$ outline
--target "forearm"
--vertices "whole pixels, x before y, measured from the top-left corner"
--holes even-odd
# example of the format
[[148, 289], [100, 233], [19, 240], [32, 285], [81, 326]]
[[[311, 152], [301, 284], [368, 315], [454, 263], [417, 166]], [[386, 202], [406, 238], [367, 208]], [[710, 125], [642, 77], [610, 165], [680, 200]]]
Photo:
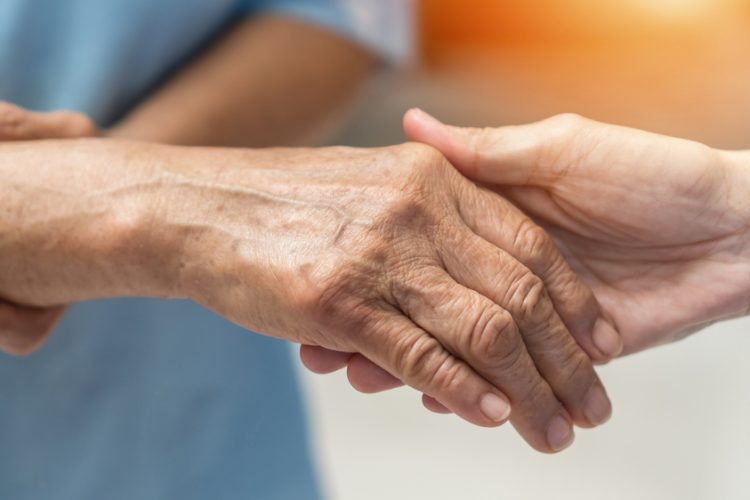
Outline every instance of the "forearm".
[[375, 58], [352, 43], [322, 29], [282, 17], [265, 17], [243, 22], [182, 71], [110, 132], [111, 136], [175, 144], [249, 147], [308, 144], [319, 140], [339, 117], [356, 90], [375, 65]]
[[[9, 194], [4, 200], [0, 220], [0, 296], [14, 303], [41, 307], [85, 300], [125, 296], [187, 298], [208, 302], [232, 287], [239, 273], [253, 277], [242, 284], [245, 323], [262, 316], [261, 304], [267, 306], [274, 301], [265, 292], [279, 287], [267, 270], [271, 258], [278, 257], [278, 250], [270, 251], [271, 242], [283, 242], [287, 251], [297, 243], [309, 248], [313, 244], [291, 227], [308, 231], [307, 217], [310, 207], [300, 200], [316, 189], [294, 182], [297, 169], [308, 172], [311, 151], [294, 151], [185, 147], [107, 139], [81, 139], [30, 143], [13, 143], [0, 146], [0, 173]], [[277, 221], [281, 208], [294, 213], [294, 220], [286, 225]], [[237, 263], [240, 254], [241, 267], [226, 270], [227, 262]], [[317, 210], [327, 213], [326, 206]]]
[[172, 289], [174, 265], [168, 258], [171, 243], [166, 235], [151, 234], [149, 220], [159, 212], [157, 193], [160, 181], [160, 147], [149, 145], [96, 139], [0, 144], [0, 175], [3, 179], [4, 193], [0, 226], [0, 296], [17, 303], [39, 306], [59, 304], [79, 300], [129, 295], [170, 296], [177, 292]]
[[[3, 236], [0, 254], [5, 260], [1, 263], [0, 297], [29, 305], [49, 304], [111, 295], [166, 295], [158, 248], [148, 256], [139, 250], [149, 247], [148, 234], [133, 234], [140, 218], [148, 217], [150, 208], [139, 185], [147, 182], [158, 159], [152, 156], [160, 148], [144, 143], [70, 140], [56, 143], [9, 144], [0, 149], [0, 166], [11, 195], [4, 202]], [[259, 145], [283, 142], [304, 142], [342, 107], [374, 64], [373, 58], [349, 42], [320, 29], [283, 18], [265, 18], [260, 21], [246, 21], [180, 73], [110, 132], [109, 136], [178, 144], [222, 144]], [[158, 269], [146, 280], [138, 278], [137, 289], [119, 278], [107, 277], [110, 267], [123, 265], [139, 276], [147, 266]], [[57, 288], [46, 285], [42, 294], [36, 276], [48, 275], [56, 265]], [[40, 179], [51, 196], [41, 198], [31, 195]], [[68, 183], [71, 172], [77, 172], [75, 182]]]

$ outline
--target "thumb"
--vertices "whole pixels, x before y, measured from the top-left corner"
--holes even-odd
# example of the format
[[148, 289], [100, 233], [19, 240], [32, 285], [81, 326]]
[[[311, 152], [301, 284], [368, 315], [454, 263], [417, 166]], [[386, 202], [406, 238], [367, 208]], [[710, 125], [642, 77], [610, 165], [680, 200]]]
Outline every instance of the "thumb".
[[[480, 174], [478, 164], [484, 162], [484, 158], [479, 158], [477, 146], [477, 139], [482, 133], [477, 129], [456, 127], [447, 125], [420, 109], [415, 108], [408, 111], [404, 117], [403, 124], [406, 135], [411, 141], [424, 143], [437, 149], [458, 169], [467, 176], [479, 181], [484, 181], [488, 179], [476, 179]], [[486, 171], [481, 173], [486, 176]]]
[[585, 120], [573, 115], [564, 115], [529, 125], [494, 128], [465, 128], [446, 125], [420, 109], [412, 109], [405, 114], [403, 124], [406, 134], [410, 140], [427, 144], [439, 150], [464, 175], [477, 182], [508, 185], [531, 185], [546, 186], [558, 180], [567, 168], [559, 161], [571, 147], [570, 140], [576, 135], [569, 133], [585, 125]]

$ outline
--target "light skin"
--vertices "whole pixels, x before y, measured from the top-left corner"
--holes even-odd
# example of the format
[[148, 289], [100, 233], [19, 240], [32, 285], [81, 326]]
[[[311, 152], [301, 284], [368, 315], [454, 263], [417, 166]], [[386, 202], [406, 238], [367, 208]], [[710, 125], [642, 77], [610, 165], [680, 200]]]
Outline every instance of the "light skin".
[[[375, 150], [329, 149], [226, 149], [183, 147], [107, 139], [71, 139], [36, 143], [10, 143], [0, 146], [0, 173], [8, 188], [0, 242], [0, 297], [42, 312], [76, 301], [117, 296], [189, 298], [250, 330], [330, 350], [360, 352], [394, 376], [428, 395], [468, 421], [485, 426], [500, 426], [509, 416], [524, 438], [539, 451], [552, 452], [566, 447], [573, 438], [572, 423], [587, 427], [606, 421], [612, 408], [588, 357], [609, 358], [591, 338], [617, 335], [601, 318], [599, 307], [590, 291], [573, 274], [543, 231], [501, 197], [464, 179], [434, 148], [413, 144]], [[147, 125], [162, 115], [156, 139], [176, 143], [197, 141], [184, 127], [196, 122], [197, 134], [211, 134], [225, 118], [223, 97], [197, 107], [200, 117], [217, 105], [217, 122], [207, 126], [196, 116], [170, 115], [176, 103], [204, 94], [209, 81], [198, 72], [175, 83], [180, 100], [160, 92], [150, 109], [134, 114], [112, 132], [124, 138], [154, 138]], [[503, 231], [485, 225], [483, 217], [489, 211], [503, 220]], [[211, 137], [206, 142], [234, 144], [238, 137]], [[293, 142], [304, 133], [295, 132], [283, 140]], [[240, 119], [230, 129], [243, 126]]]
[[449, 128], [416, 111], [405, 118], [406, 131], [412, 139], [438, 147], [466, 176], [492, 186], [545, 226], [581, 279], [591, 287], [606, 313], [623, 335], [624, 355], [678, 340], [715, 322], [748, 314], [750, 307], [750, 242], [749, 153], [716, 150], [699, 143], [598, 123], [573, 115], [563, 115], [530, 126], [483, 130]]
[[[590, 121], [574, 115], [564, 115], [526, 126], [479, 129], [449, 127], [418, 110], [409, 111], [404, 120], [408, 137], [439, 149], [461, 173], [508, 198], [548, 231], [575, 272], [592, 289], [605, 314], [616, 326], [624, 340], [624, 355], [678, 340], [715, 322], [745, 315], [750, 311], [750, 169], [750, 151], [718, 151], [698, 143]], [[398, 384], [361, 356], [346, 358], [354, 385], [365, 385], [374, 391], [388, 389]], [[336, 353], [320, 353], [311, 363], [335, 359]], [[329, 371], [343, 366], [340, 357], [326, 366]], [[427, 398], [426, 405], [436, 411], [446, 411]]]
[[[38, 307], [116, 296], [188, 298], [251, 330], [292, 341], [339, 351], [359, 352], [401, 380], [432, 397], [468, 421], [483, 426], [495, 426], [508, 419], [509, 401], [514, 401], [514, 425], [535, 448], [551, 452], [570, 443], [570, 419], [592, 426], [609, 416], [609, 403], [588, 357], [578, 345], [555, 309], [553, 292], [580, 302], [575, 310], [591, 329], [598, 315], [596, 303], [548, 241], [518, 238], [504, 242], [505, 235], [488, 232], [478, 221], [488, 210], [502, 215], [509, 234], [538, 234], [531, 222], [496, 195], [467, 181], [432, 148], [413, 144], [375, 150], [337, 148], [252, 150], [191, 148], [98, 139], [91, 139], [43, 142], [0, 145], [0, 172], [9, 191], [3, 207], [16, 217], [3, 219], [0, 247], [0, 294], [15, 303]], [[533, 265], [536, 254], [558, 263], [547, 265], [549, 294], [540, 278], [509, 252]]]
[[[260, 147], [272, 144], [303, 145], [325, 136], [358, 88], [378, 62], [372, 55], [343, 39], [308, 24], [281, 16], [263, 16], [249, 19], [240, 23], [179, 72], [162, 87], [104, 134], [109, 137], [141, 140], [173, 144], [245, 147]], [[33, 113], [0, 101], [0, 142], [91, 137], [103, 135], [87, 116], [71, 112]], [[59, 321], [66, 307], [42, 308], [27, 307], [0, 299], [0, 349], [13, 354], [28, 354], [40, 347]], [[304, 88], [290, 92], [287, 86], [300, 79], [310, 83]], [[303, 54], [294, 43], [302, 43], [306, 48]]]

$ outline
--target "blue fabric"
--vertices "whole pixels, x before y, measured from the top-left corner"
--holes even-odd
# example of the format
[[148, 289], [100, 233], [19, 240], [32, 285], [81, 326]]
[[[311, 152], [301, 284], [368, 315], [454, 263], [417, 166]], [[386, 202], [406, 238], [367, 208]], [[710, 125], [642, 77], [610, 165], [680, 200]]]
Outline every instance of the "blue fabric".
[[294, 16], [318, 24], [363, 44], [391, 60], [404, 56], [409, 44], [406, 35], [410, 0], [60, 0], [0, 0], [0, 99], [10, 99], [22, 106], [37, 110], [51, 110], [63, 107], [86, 111], [101, 126], [109, 125], [138, 103], [141, 98], [233, 22], [245, 15], [275, 13]]
[[244, 331], [190, 303], [126, 299], [79, 305], [72, 310], [44, 348], [27, 359], [0, 355], [0, 500], [128, 500], [173, 499], [188, 500], [223, 499], [315, 499], [320, 496], [308, 453], [306, 427], [287, 344]]
[[[6, 500], [253, 499], [314, 500], [320, 496], [309, 454], [307, 430], [287, 344], [245, 332], [188, 302], [118, 300], [75, 306], [45, 348], [27, 359], [0, 355], [0, 499]], [[346, 19], [335, 2], [320, 0], [238, 2], [234, 0], [1, 0], [0, 5], [0, 98], [35, 110], [72, 109], [91, 114], [100, 125], [107, 125], [133, 107], [153, 87], [238, 17], [270, 10], [286, 12], [347, 32]]]

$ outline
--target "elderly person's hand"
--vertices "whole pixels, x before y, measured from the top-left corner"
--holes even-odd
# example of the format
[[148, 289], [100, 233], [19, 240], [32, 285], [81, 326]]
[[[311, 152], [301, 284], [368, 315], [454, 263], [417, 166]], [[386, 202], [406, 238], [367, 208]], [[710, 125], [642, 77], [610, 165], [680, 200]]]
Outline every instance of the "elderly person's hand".
[[[508, 416], [525, 439], [538, 450], [550, 452], [564, 448], [573, 438], [571, 421], [588, 427], [607, 420], [612, 407], [581, 343], [602, 358], [590, 337], [603, 327], [598, 306], [589, 289], [583, 286], [544, 233], [506, 200], [464, 178], [435, 149], [420, 145], [404, 145], [376, 150], [332, 149], [237, 150], [177, 147], [96, 139], [0, 145], [0, 172], [13, 194], [6, 202], [17, 219], [1, 221], [8, 230], [0, 241], [0, 292], [13, 302], [41, 306], [111, 296], [188, 297], [250, 330], [335, 351], [359, 352], [394, 376], [431, 397], [470, 422], [485, 426], [499, 426]], [[29, 199], [36, 200], [32, 210], [20, 210]]]
[[[60, 111], [48, 113], [35, 113], [12, 105], [8, 103], [0, 102], [0, 142], [83, 137], [97, 136], [96, 128], [90, 119], [84, 115], [67, 111]], [[7, 302], [0, 298], [0, 350], [15, 355], [29, 354], [42, 345], [52, 331], [66, 309], [61, 306], [43, 308], [27, 307]]]
[[430, 144], [442, 151], [463, 174], [500, 192], [551, 232], [570, 265], [594, 292], [606, 315], [612, 319], [624, 338], [625, 354], [681, 338], [717, 320], [748, 314], [750, 307], [750, 201], [748, 179], [750, 160], [747, 153], [718, 151], [697, 143], [599, 123], [570, 115], [560, 116], [532, 125], [479, 130], [447, 127], [420, 111], [411, 111], [404, 120], [407, 133], [414, 140]]

